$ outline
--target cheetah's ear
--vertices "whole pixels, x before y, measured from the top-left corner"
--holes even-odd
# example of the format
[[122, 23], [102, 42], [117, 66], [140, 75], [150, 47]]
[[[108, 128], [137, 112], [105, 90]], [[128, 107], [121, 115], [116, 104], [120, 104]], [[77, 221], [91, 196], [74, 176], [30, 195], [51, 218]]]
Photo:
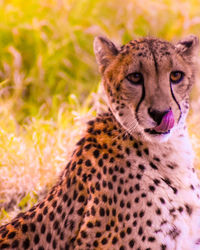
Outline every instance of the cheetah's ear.
[[194, 36], [195, 35], [192, 35], [188, 36], [182, 40], [180, 41], [175, 45], [176, 51], [184, 56], [186, 56], [193, 57], [197, 51], [197, 50], [199, 46], [199, 41], [198, 37]]
[[118, 51], [116, 47], [111, 41], [104, 37], [98, 36], [100, 37], [95, 37], [94, 42], [94, 50], [96, 57], [97, 62], [100, 68], [100, 72], [103, 73], [108, 65], [109, 65], [112, 60], [118, 53]]

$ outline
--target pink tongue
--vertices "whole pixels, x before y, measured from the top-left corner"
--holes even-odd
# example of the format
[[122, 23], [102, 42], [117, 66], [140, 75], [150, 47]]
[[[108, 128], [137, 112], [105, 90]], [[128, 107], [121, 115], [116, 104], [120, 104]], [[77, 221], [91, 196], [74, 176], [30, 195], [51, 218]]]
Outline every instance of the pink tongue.
[[163, 117], [161, 122], [158, 126], [154, 127], [154, 130], [157, 132], [166, 132], [172, 128], [173, 128], [174, 124], [174, 118], [173, 113], [170, 109], [170, 111], [166, 113]]

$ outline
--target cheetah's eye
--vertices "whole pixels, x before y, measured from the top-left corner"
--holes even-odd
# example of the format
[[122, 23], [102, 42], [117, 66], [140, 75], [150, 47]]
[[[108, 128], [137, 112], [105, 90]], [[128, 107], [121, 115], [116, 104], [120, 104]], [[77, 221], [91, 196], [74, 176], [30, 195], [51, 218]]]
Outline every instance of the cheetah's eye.
[[184, 73], [180, 71], [172, 71], [170, 74], [170, 82], [174, 84], [176, 84], [180, 82], [183, 78], [184, 77]]
[[129, 81], [133, 84], [135, 85], [139, 85], [143, 83], [143, 75], [142, 74], [138, 72], [133, 72], [135, 73], [132, 73], [125, 77], [129, 80], [127, 81]]

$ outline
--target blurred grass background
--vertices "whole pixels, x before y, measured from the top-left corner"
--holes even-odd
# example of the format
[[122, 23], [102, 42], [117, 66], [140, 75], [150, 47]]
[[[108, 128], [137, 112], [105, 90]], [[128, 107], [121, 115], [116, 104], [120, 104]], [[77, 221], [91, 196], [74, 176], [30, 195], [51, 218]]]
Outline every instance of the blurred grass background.
[[[93, 40], [96, 35], [105, 35], [118, 44], [123, 44], [132, 39], [142, 36], [154, 36], [175, 41], [188, 34], [200, 34], [200, 0], [194, 0], [149, 0], [124, 0], [122, 4], [121, 0], [28, 0], [0, 0], [0, 151], [0, 224], [10, 220], [16, 213], [33, 205], [54, 184], [57, 177], [65, 165], [75, 142], [80, 136], [86, 120], [94, 114], [99, 104], [99, 98], [97, 93], [100, 79], [92, 48]], [[199, 106], [200, 102], [198, 98], [200, 91], [198, 78], [197, 83], [192, 94], [192, 111], [189, 117], [189, 128], [194, 148], [199, 158], [200, 155], [200, 129]], [[196, 167], [200, 166], [200, 162], [197, 158]]]

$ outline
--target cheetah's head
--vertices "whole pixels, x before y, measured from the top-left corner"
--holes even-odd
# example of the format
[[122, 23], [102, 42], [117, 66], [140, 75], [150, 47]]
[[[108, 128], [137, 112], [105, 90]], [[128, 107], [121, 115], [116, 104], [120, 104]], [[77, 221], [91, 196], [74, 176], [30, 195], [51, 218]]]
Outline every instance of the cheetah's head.
[[138, 40], [134, 40], [123, 46], [118, 48], [109, 40], [103, 37], [96, 37], [94, 43], [94, 49], [99, 66], [109, 106], [117, 120], [126, 130], [126, 131], [134, 136], [143, 137], [143, 139], [150, 141], [166, 141], [172, 133], [176, 133], [184, 129], [185, 121], [189, 106], [189, 92], [194, 81], [195, 71], [195, 53], [198, 46], [198, 38], [195, 36], [189, 36], [174, 45], [174, 44], [158, 39], [146, 38]]

